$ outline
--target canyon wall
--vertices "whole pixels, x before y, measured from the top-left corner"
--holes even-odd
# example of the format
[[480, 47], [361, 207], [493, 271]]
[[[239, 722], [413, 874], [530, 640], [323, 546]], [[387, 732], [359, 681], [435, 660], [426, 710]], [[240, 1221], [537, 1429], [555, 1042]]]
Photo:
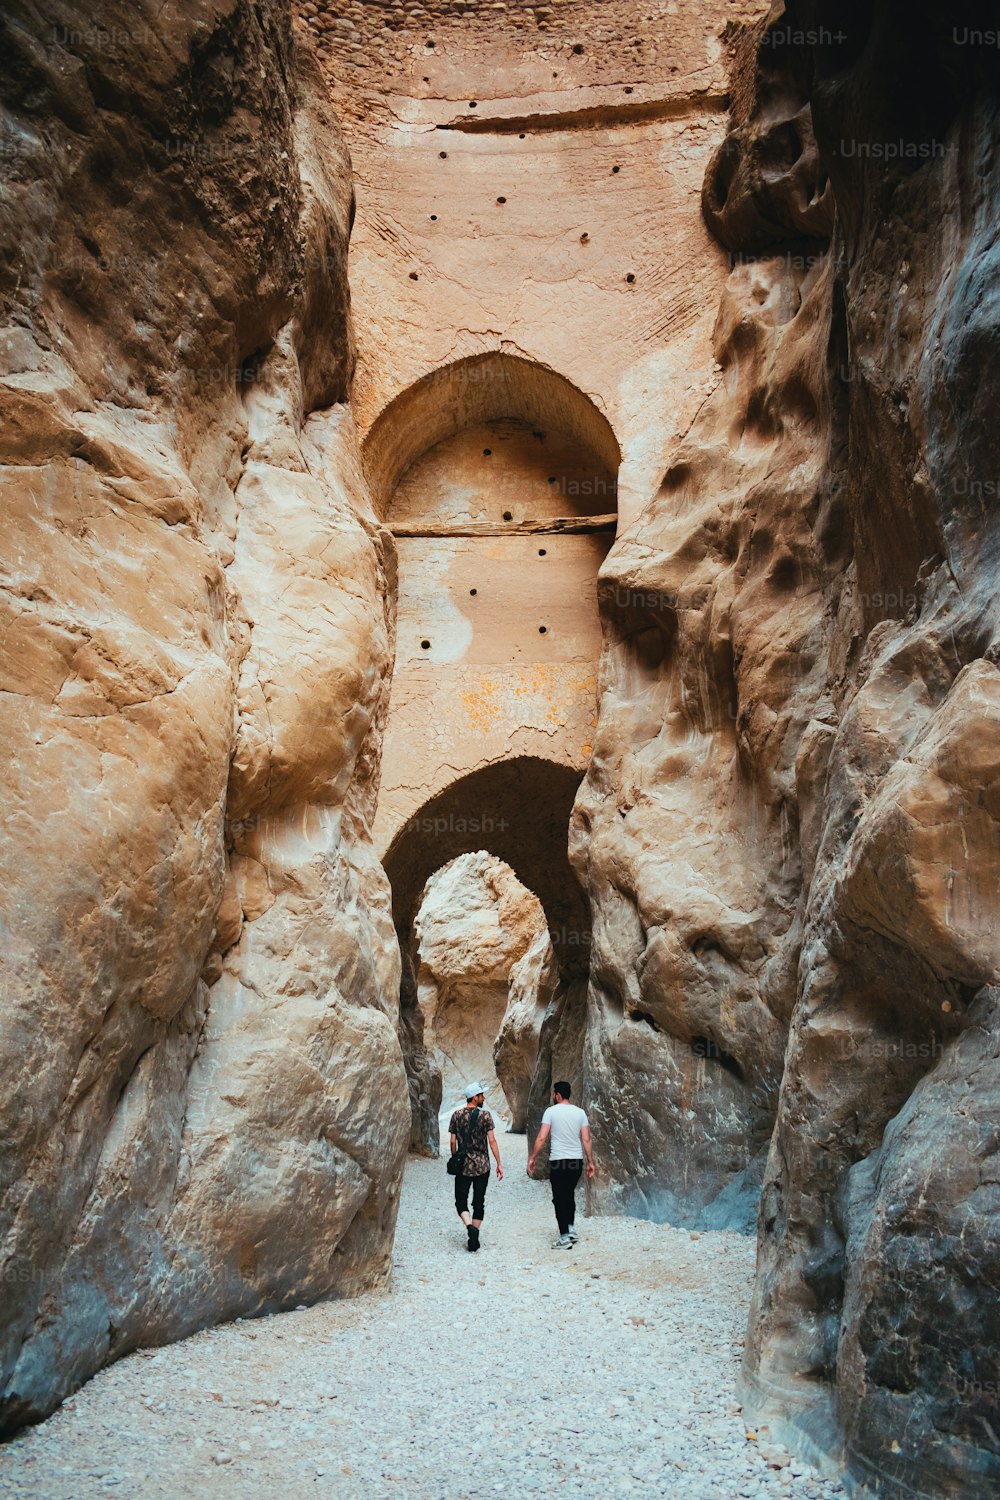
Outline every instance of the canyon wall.
[[781, 4], [737, 49], [731, 82], [732, 128], [705, 176], [705, 219], [733, 258], [714, 334], [724, 379], [673, 453], [659, 492], [613, 549], [601, 573], [606, 640], [594, 757], [574, 812], [572, 854], [592, 901], [594, 940], [584, 1039], [585, 1090], [600, 1161], [598, 1200], [693, 1223], [738, 1222], [763, 1168], [758, 1267], [744, 1375], [746, 1411], [810, 1453], [842, 1460], [883, 1495], [984, 1497], [1000, 1480], [997, 1434], [997, 1141], [1000, 828], [995, 503], [1000, 450], [992, 408], [998, 345], [998, 108], [996, 59], [980, 16], [890, 4], [863, 8]]
[[[699, 1226], [751, 1223], [777, 1103], [788, 1024], [794, 1006], [803, 881], [814, 857], [823, 760], [828, 738], [829, 595], [843, 558], [837, 499], [830, 491], [828, 465], [836, 420], [827, 381], [831, 271], [824, 251], [832, 220], [815, 152], [809, 162], [775, 163], [768, 182], [771, 200], [812, 200], [812, 230], [801, 255], [736, 259], [722, 295], [713, 338], [720, 378], [670, 461], [657, 495], [618, 541], [601, 572], [600, 596], [606, 635], [600, 719], [590, 768], [574, 810], [570, 853], [591, 900], [593, 933], [583, 1072], [601, 1171], [593, 1192], [595, 1203]], [[781, 98], [782, 120], [809, 112], [801, 97]]]
[[362, 476], [347, 393], [353, 358], [345, 271], [352, 200], [350, 164], [314, 64], [298, 49], [282, 8], [197, 0], [164, 21], [155, 7], [103, 5], [99, 24], [69, 5], [9, 7], [5, 14], [4, 258], [2, 611], [5, 764], [0, 1062], [0, 1428], [40, 1417], [107, 1359], [218, 1320], [360, 1289], [386, 1276], [409, 1120], [396, 1020], [399, 963], [386, 883], [369, 838], [392, 648], [384, 545]]
[[818, 38], [807, 56], [816, 139], [836, 198], [834, 322], [844, 440], [830, 462], [854, 538], [836, 630], [845, 671], [832, 679], [835, 704], [816, 865], [805, 904], [797, 997], [762, 1205], [760, 1257], [747, 1363], [747, 1392], [757, 1409], [801, 1407], [800, 1426], [819, 1435], [833, 1412], [855, 1473], [878, 1476], [883, 1493], [982, 1497], [1000, 1483], [997, 1434], [998, 1143], [997, 896], [1000, 863], [997, 483], [1000, 443], [991, 407], [998, 377], [1000, 144], [996, 56], [976, 8], [885, 5], [844, 22], [834, 6], [813, 4], [788, 15]]

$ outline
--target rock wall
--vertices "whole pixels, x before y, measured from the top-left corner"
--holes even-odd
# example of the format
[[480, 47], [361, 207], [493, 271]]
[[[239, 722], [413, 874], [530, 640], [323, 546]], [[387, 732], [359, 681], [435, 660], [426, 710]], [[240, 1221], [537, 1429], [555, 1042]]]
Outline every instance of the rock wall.
[[757, 1408], [800, 1406], [799, 1425], [820, 1438], [835, 1423], [857, 1475], [875, 1477], [886, 1495], [983, 1496], [999, 1482], [996, 1286], [1000, 1281], [995, 1111], [1000, 1047], [994, 986], [1000, 977], [997, 912], [1000, 841], [995, 498], [1000, 447], [990, 405], [997, 382], [1000, 264], [995, 228], [1000, 189], [996, 58], [974, 9], [889, 4], [842, 27], [831, 5], [802, 6], [793, 18], [832, 39], [809, 48], [808, 64], [816, 137], [836, 198], [834, 315], [845, 439], [830, 468], [850, 518], [853, 546], [836, 633], [847, 671], [837, 680], [819, 848], [804, 915], [797, 999], [761, 1213], [760, 1257], [747, 1366], [747, 1390]]
[[[645, 0], [558, 0], [546, 5], [485, 0], [296, 0], [296, 9], [313, 36], [349, 141], [358, 181], [358, 217], [350, 255], [359, 351], [353, 399], [365, 438], [396, 400], [417, 388], [462, 402], [475, 398], [480, 371], [474, 366], [453, 388], [439, 380], [453, 363], [499, 352], [565, 378], [605, 416], [623, 452], [615, 509], [630, 520], [655, 486], [676, 436], [688, 428], [713, 382], [711, 326], [727, 266], [698, 209], [706, 162], [726, 131], [728, 28], [767, 9], [767, 0]], [[534, 429], [569, 431], [538, 406], [534, 411], [498, 410], [487, 416], [525, 415]]]
[[0, 1429], [41, 1416], [106, 1360], [217, 1320], [359, 1289], [386, 1275], [409, 1119], [396, 1021], [399, 963], [384, 877], [368, 837], [392, 644], [382, 545], [359, 468], [347, 394], [352, 358], [346, 281], [351, 169], [313, 64], [298, 50], [281, 7], [192, 0], [162, 29], [152, 8], [103, 5], [99, 24], [68, 5], [8, 7], [5, 16], [4, 268], [2, 605], [5, 760], [0, 1068]]
[[[599, 583], [606, 638], [599, 724], [590, 768], [574, 810], [570, 852], [591, 899], [593, 935], [584, 1067], [601, 1173], [596, 1202], [692, 1225], [750, 1224], [774, 1118], [789, 1018], [794, 1005], [803, 880], [815, 855], [817, 801], [830, 711], [826, 696], [829, 636], [827, 595], [842, 543], [827, 471], [835, 420], [827, 381], [831, 274], [820, 242], [804, 257], [773, 255], [734, 264], [714, 328], [719, 381], [685, 440], [676, 447], [658, 494], [610, 553]], [[773, 196], [799, 191], [800, 172], [774, 181]]]
[[[408, 935], [425, 876], [481, 839], [482, 814], [498, 815], [495, 845], [540, 896], [563, 976], [540, 1018], [542, 988], [556, 983], [542, 933], [509, 969], [497, 1051], [533, 1131], [554, 1075], [568, 1075], [591, 1113], [599, 1168], [591, 1203], [694, 1225], [751, 1224], [760, 1193], [758, 1270], [743, 1379], [747, 1411], [779, 1435], [838, 1460], [885, 1495], [980, 1499], [1000, 1482], [997, 1406], [1000, 803], [996, 386], [1000, 161], [995, 31], [977, 6], [776, 4], [765, 24], [757, 3], [684, 10], [657, 0], [637, 37], [629, 8], [574, 1], [510, 11], [442, 4], [302, 5], [358, 148], [366, 197], [356, 263], [366, 346], [355, 392], [382, 507], [411, 461], [493, 459], [481, 423], [528, 422], [561, 379], [606, 417], [621, 458], [620, 536], [601, 570], [601, 717], [571, 826], [571, 860], [591, 905], [589, 923], [561, 852], [578, 770], [524, 755], [438, 788], [387, 849], [398, 928]], [[190, 0], [163, 31], [153, 8], [104, 4], [99, 24], [22, 0], [5, 11], [2, 381], [4, 800], [0, 1073], [0, 1430], [40, 1416], [107, 1359], [222, 1318], [357, 1290], [386, 1276], [406, 1136], [433, 1151], [440, 1091], [407, 955], [402, 980], [387, 883], [370, 843], [394, 639], [395, 552], [370, 502], [347, 398], [353, 363], [345, 265], [353, 203], [349, 163], [317, 74], [278, 5]], [[448, 426], [457, 390], [470, 402], [466, 439]]]
[[767, 1150], [744, 1390], [748, 1413], [811, 1452], [842, 1458], [882, 1495], [981, 1497], [997, 1488], [997, 1138], [997, 891], [1000, 866], [997, 789], [996, 427], [998, 114], [996, 60], [982, 16], [888, 3], [868, 10], [812, 3], [783, 6], [736, 51], [732, 129], [705, 178], [705, 217], [733, 257], [715, 333], [724, 380], [672, 457], [661, 489], [602, 569], [606, 646], [594, 759], [575, 809], [572, 852], [594, 908], [594, 944], [584, 1041], [585, 1086], [604, 1186], [598, 1198], [693, 1223], [738, 1217]]

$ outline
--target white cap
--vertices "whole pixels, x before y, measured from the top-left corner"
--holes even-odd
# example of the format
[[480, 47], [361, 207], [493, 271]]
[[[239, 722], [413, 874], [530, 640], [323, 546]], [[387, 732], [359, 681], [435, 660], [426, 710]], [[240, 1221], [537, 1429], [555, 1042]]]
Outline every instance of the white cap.
[[481, 1084], [477, 1082], [471, 1082], [466, 1086], [465, 1095], [467, 1100], [474, 1098], [480, 1094], [484, 1094], [485, 1090]]

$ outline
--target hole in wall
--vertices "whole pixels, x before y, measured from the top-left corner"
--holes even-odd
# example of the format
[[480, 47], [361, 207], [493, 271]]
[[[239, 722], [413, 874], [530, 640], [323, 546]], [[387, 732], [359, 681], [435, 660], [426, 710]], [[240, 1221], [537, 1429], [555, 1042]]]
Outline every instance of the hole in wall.
[[421, 648], [425, 650], [431, 649], [431, 644], [430, 640], [425, 639], [421, 641]]
[[647, 1011], [639, 1009], [634, 1009], [629, 1012], [629, 1019], [644, 1023], [655, 1032], [659, 1032], [661, 1029], [651, 1014]]
[[431, 221], [436, 221], [438, 217], [437, 214], [431, 214], [430, 217]]
[[474, 587], [469, 590], [469, 595], [475, 597], [479, 591]]
[[477, 101], [469, 101], [468, 108], [473, 109], [478, 108]]
[[621, 169], [619, 165], [614, 165], [611, 170], [612, 175], [619, 174]]
[[492, 448], [484, 448], [482, 451], [484, 456], [492, 456]]
[[417, 272], [411, 271], [409, 274], [409, 279], [416, 281], [419, 279]]
[[498, 196], [496, 200], [497, 204], [501, 205], [505, 204], [507, 200], [505, 196]]
[[540, 548], [538, 551], [538, 556], [543, 557], [547, 555], [547, 550], [544, 548]]
[[547, 633], [547, 626], [542, 625], [538, 627], [538, 633], [543, 635]]
[[573, 53], [576, 55], [581, 55], [585, 52], [584, 44], [578, 43], [573, 46]]
[[447, 159], [448, 152], [442, 150], [439, 154], [440, 159]]
[[711, 1037], [697, 1036], [691, 1039], [691, 1050], [694, 1055], [705, 1060], [714, 1062], [741, 1081], [744, 1077], [742, 1068], [736, 1058], [721, 1047]]
[[624, 88], [624, 92], [626, 95], [630, 95], [634, 92], [632, 86], [627, 86]]
[[240, 361], [237, 371], [236, 378], [238, 389], [243, 392], [255, 383], [259, 376], [266, 352], [262, 345]]
[[636, 279], [635, 274], [630, 272], [625, 277], [625, 281], [629, 284], [633, 284]]
[[510, 521], [513, 519], [511, 511], [503, 511], [503, 519], [506, 521]]

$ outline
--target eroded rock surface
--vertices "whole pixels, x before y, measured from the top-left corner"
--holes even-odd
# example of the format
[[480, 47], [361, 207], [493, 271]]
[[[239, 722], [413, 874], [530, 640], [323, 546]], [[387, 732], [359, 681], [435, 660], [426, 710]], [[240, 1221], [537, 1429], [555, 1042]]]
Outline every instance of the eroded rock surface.
[[[735, 255], [715, 334], [724, 379], [673, 456], [661, 491], [611, 552], [602, 574], [608, 642], [594, 760], [574, 812], [573, 850], [595, 913], [585, 1049], [586, 1090], [609, 1201], [637, 1201], [675, 1217], [718, 1212], [772, 1133], [760, 1210], [758, 1271], [744, 1381], [749, 1414], [849, 1464], [881, 1494], [980, 1497], [996, 1488], [1000, 1467], [996, 1430], [997, 1140], [987, 1121], [996, 1087], [998, 819], [995, 494], [1000, 452], [988, 394], [996, 384], [998, 139], [995, 69], [983, 35], [928, 6], [860, 14], [822, 3], [774, 7], [751, 77], [734, 77], [734, 130], [708, 172], [706, 217]], [[821, 246], [835, 204], [832, 246]]]
[[559, 986], [559, 973], [548, 931], [544, 929], [536, 932], [527, 950], [512, 965], [509, 973], [507, 1004], [493, 1048], [494, 1067], [502, 1086], [511, 1114], [511, 1131], [521, 1133], [527, 1129], [529, 1098], [537, 1064], [542, 1028]]
[[[747, 1413], [810, 1450], [842, 1458], [886, 1495], [981, 1500], [1000, 1486], [998, 1216], [1000, 704], [997, 368], [1000, 177], [995, 35], [972, 8], [802, 3], [762, 5], [650, 6], [648, 47], [628, 8], [567, 2], [507, 11], [467, 4], [302, 6], [357, 145], [365, 192], [357, 250], [366, 348], [355, 393], [383, 506], [400, 478], [468, 520], [481, 466], [520, 444], [538, 493], [561, 478], [534, 454], [549, 427], [579, 444], [568, 385], [608, 424], [621, 532], [601, 571], [601, 722], [580, 716], [569, 757], [544, 760], [551, 677], [532, 682], [533, 739], [422, 777], [386, 849], [394, 906], [369, 838], [386, 717], [397, 559], [368, 498], [347, 398], [352, 364], [344, 258], [353, 199], [346, 153], [283, 10], [198, 0], [169, 16], [102, 10], [100, 31], [66, 8], [8, 7], [5, 160], [3, 674], [8, 738], [0, 1050], [0, 1426], [37, 1418], [105, 1360], [217, 1319], [358, 1289], [386, 1272], [405, 1140], [435, 1151], [443, 1055], [449, 1091], [494, 1062], [517, 1121], [534, 1131], [554, 1076], [568, 1076], [591, 1114], [599, 1170], [590, 1201], [686, 1225], [750, 1224], [762, 1178], [757, 1275], [743, 1380]], [[402, 614], [415, 673], [467, 630], [432, 589], [434, 613]], [[505, 604], [477, 575], [453, 579], [493, 651]], [[477, 849], [488, 816], [492, 841], [542, 905]], [[540, 652], [558, 640], [547, 613], [519, 622]], [[426, 877], [457, 855], [424, 902], [415, 975], [412, 928]], [[415, 675], [410, 739], [427, 717]], [[509, 498], [502, 473], [489, 493], [501, 520]], [[488, 694], [462, 706], [494, 725]], [[435, 562], [433, 534], [411, 555]]]
[[815, 854], [817, 785], [829, 736], [827, 592], [840, 541], [827, 473], [833, 415], [826, 385], [831, 275], [822, 255], [805, 266], [779, 256], [734, 267], [715, 326], [721, 379], [643, 516], [617, 543], [602, 571], [601, 598], [609, 641], [593, 760], [574, 812], [570, 850], [592, 901], [593, 937], [585, 1062], [588, 1097], [604, 1172], [603, 1200], [686, 1224], [749, 1223], [774, 1118], [789, 1018], [794, 1004], [803, 874]]
[[[762, 1208], [759, 1270], [748, 1352], [748, 1391], [760, 1411], [801, 1402], [801, 1426], [815, 1433], [836, 1418], [857, 1473], [878, 1476], [883, 1493], [982, 1496], [1000, 1481], [996, 1382], [998, 1250], [997, 1139], [983, 1119], [996, 1089], [997, 1026], [990, 986], [1000, 977], [996, 909], [1000, 840], [998, 825], [996, 523], [984, 496], [995, 493], [1000, 445], [985, 395], [996, 384], [998, 141], [995, 62], [970, 30], [930, 6], [889, 8], [848, 28], [842, 45], [811, 50], [816, 137], [836, 196], [834, 315], [842, 368], [843, 445], [831, 468], [848, 508], [854, 541], [846, 582], [854, 599], [836, 624], [846, 671], [837, 683], [819, 853], [804, 915], [798, 994]], [[802, 7], [806, 25], [831, 27], [833, 6]]]
[[150, 12], [102, 10], [100, 28], [71, 8], [8, 7], [4, 208], [3, 646], [6, 735], [0, 1159], [0, 1427], [39, 1417], [105, 1360], [216, 1320], [366, 1286], [386, 1273], [408, 1122], [395, 1020], [399, 965], [386, 884], [368, 838], [391, 645], [379, 535], [360, 474], [346, 393], [351, 361], [345, 267], [351, 192], [349, 163], [312, 64], [297, 51], [281, 7], [206, 4], [174, 10], [164, 30]]

